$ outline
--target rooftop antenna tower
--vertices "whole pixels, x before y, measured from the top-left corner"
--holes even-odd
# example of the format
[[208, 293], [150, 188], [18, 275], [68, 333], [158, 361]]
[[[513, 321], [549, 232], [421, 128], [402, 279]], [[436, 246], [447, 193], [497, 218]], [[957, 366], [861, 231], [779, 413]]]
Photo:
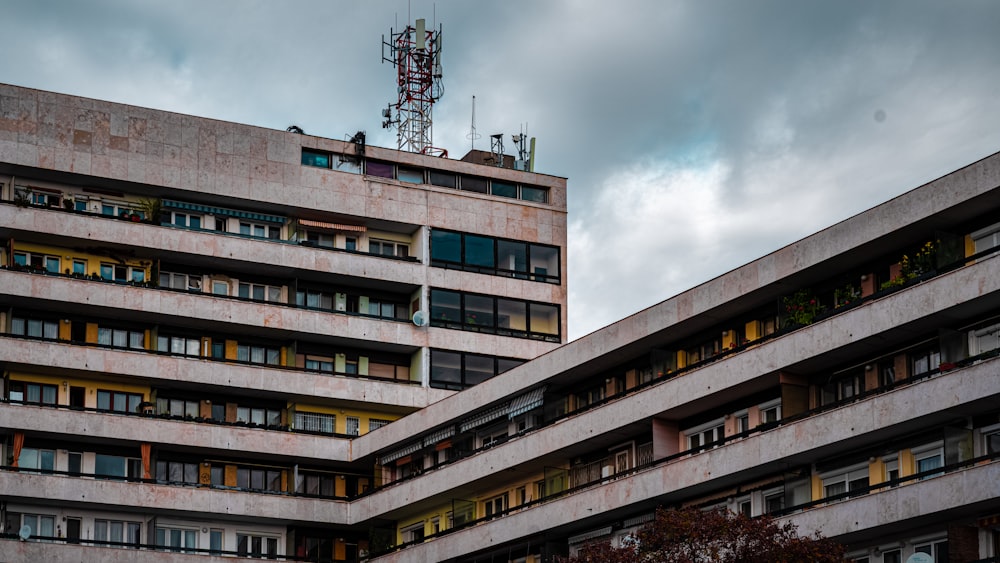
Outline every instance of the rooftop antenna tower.
[[414, 26], [407, 25], [401, 32], [390, 29], [389, 40], [382, 36], [382, 61], [391, 63], [397, 68], [397, 87], [398, 97], [395, 103], [390, 102], [382, 112], [384, 128], [397, 127], [398, 150], [447, 157], [447, 151], [433, 146], [432, 113], [433, 104], [443, 95], [441, 60], [442, 28], [427, 30], [425, 19], [417, 19]]
[[475, 94], [472, 97], [472, 111], [471, 126], [470, 131], [465, 137], [471, 141], [471, 145], [470, 149], [474, 150], [475, 141], [481, 138], [481, 134], [478, 134], [476, 126], [475, 105]]

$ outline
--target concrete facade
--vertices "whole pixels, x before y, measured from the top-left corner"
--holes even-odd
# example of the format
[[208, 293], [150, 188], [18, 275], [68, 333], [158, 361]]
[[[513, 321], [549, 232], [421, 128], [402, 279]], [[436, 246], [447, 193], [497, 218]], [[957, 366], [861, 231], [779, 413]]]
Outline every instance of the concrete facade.
[[[209, 561], [257, 556], [314, 561], [548, 562], [594, 541], [618, 542], [649, 520], [656, 507], [694, 506], [776, 517], [843, 542], [856, 563], [900, 563], [916, 552], [930, 553], [937, 563], [991, 561], [1000, 555], [1000, 377], [1000, 154], [990, 156], [566, 345], [566, 183], [558, 178], [0, 85], [0, 299], [3, 459], [0, 481], [4, 557], [12, 561]], [[163, 203], [157, 218], [140, 214], [152, 197]], [[14, 541], [26, 525], [30, 541]]]

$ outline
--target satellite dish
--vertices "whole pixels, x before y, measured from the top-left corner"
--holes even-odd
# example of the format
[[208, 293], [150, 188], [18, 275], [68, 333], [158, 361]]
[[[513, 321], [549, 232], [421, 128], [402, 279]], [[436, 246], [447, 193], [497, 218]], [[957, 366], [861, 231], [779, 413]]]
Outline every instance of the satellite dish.
[[32, 530], [31, 526], [25, 524], [20, 527], [18, 534], [21, 541], [26, 541], [30, 538]]
[[934, 563], [934, 559], [931, 555], [924, 553], [918, 552], [913, 554], [907, 558], [906, 563]]
[[414, 313], [412, 317], [412, 321], [415, 325], [420, 327], [427, 326], [428, 322], [427, 314], [423, 310], [419, 310]]

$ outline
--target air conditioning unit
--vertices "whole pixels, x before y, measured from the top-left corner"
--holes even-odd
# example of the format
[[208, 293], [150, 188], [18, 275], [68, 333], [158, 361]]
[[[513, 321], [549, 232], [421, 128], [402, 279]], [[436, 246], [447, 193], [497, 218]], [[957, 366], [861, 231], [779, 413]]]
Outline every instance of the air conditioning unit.
[[514, 170], [524, 171], [528, 171], [528, 161], [524, 160], [515, 160], [514, 165]]

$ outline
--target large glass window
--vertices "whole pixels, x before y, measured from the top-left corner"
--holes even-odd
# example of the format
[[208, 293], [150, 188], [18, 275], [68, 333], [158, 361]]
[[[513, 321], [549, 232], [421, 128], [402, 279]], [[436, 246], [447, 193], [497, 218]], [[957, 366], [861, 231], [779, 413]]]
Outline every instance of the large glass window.
[[303, 412], [296, 412], [294, 418], [294, 428], [297, 430], [328, 433], [334, 433], [335, 423], [335, 415]]
[[28, 382], [10, 381], [9, 401], [14, 402], [24, 402], [36, 404], [55, 405], [57, 402], [58, 389], [56, 385]]
[[460, 390], [475, 385], [509, 369], [523, 363], [523, 360], [454, 352], [441, 350], [431, 350], [431, 387], [446, 389]]
[[[127, 547], [137, 547], [140, 543], [140, 534], [141, 526], [139, 522], [129, 522], [99, 519], [95, 519], [94, 524], [94, 540], [98, 542], [109, 542], [113, 544], [126, 544]], [[110, 547], [126, 547], [121, 545], [113, 545]]]
[[301, 159], [301, 164], [311, 166], [325, 168], [331, 168], [332, 156], [330, 153], [313, 149], [302, 148]]
[[125, 413], [133, 413], [138, 412], [139, 405], [143, 400], [143, 394], [139, 393], [132, 393], [110, 390], [97, 390], [97, 409]]
[[11, 325], [11, 333], [15, 335], [25, 336], [37, 338], [54, 339], [58, 339], [58, 323], [54, 321], [35, 319], [29, 319], [18, 317], [13, 317]]
[[492, 182], [491, 191], [492, 195], [510, 198], [517, 198], [517, 186], [514, 184], [504, 182], [494, 181]]
[[558, 305], [528, 302], [518, 300], [444, 290], [432, 289], [430, 294], [431, 300], [431, 325], [436, 326], [483, 332], [493, 332], [510, 336], [539, 338], [555, 342], [559, 340], [561, 319]]
[[167, 548], [173, 551], [186, 551], [186, 549], [197, 549], [198, 530], [168, 527], [156, 527], [155, 531], [156, 539], [156, 545]]
[[434, 229], [431, 234], [431, 265], [439, 267], [458, 267], [474, 272], [513, 277], [548, 283], [560, 283], [560, 255], [558, 247], [546, 245]]
[[50, 471], [54, 470], [55, 451], [50, 450], [31, 448], [22, 448], [20, 456], [18, 460], [18, 464], [21, 469], [34, 469], [46, 471]]

